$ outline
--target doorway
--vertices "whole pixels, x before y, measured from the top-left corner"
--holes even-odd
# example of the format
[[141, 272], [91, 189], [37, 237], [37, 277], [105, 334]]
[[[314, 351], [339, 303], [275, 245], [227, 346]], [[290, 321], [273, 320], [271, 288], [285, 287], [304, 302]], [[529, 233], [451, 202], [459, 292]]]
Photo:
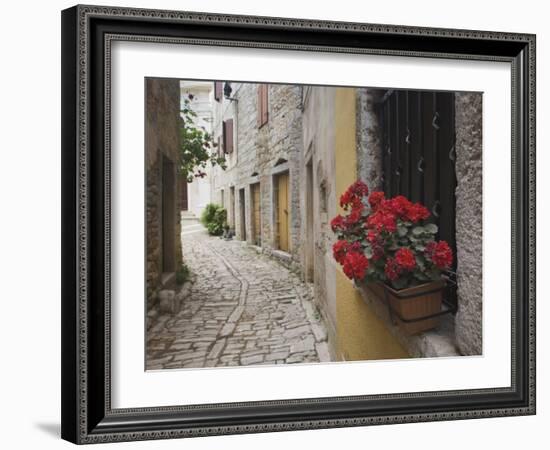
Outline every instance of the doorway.
[[163, 155], [162, 162], [162, 194], [161, 199], [162, 221], [162, 273], [169, 273], [175, 272], [175, 239], [176, 235], [175, 228], [176, 222], [175, 187], [175, 173], [174, 164], [167, 158]]
[[289, 173], [285, 172], [276, 177], [277, 199], [277, 224], [278, 246], [280, 250], [288, 253], [290, 250], [290, 225], [289, 196]]
[[235, 194], [235, 187], [233, 186], [231, 187], [230, 188], [230, 225], [233, 231], [237, 230], [236, 229], [236, 225]]
[[246, 213], [245, 194], [245, 190], [246, 189], [242, 188], [239, 191], [239, 195], [240, 217], [240, 234], [241, 240], [246, 241]]
[[252, 217], [252, 231], [253, 241], [254, 245], [261, 246], [261, 208], [260, 187], [260, 183], [251, 184]]
[[310, 159], [306, 166], [306, 236], [305, 281], [310, 282], [314, 282], [314, 223], [313, 190], [314, 183], [313, 182], [313, 168], [312, 159]]

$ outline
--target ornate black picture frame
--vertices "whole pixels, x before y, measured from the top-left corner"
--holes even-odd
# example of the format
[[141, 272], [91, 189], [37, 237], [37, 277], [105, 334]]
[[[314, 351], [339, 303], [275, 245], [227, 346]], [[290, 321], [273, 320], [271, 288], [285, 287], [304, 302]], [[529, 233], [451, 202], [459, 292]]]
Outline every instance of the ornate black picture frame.
[[[535, 35], [524, 34], [275, 18], [91, 6], [75, 6], [62, 13], [62, 438], [78, 444], [228, 434], [521, 415], [535, 414]], [[511, 387], [501, 388], [287, 400], [129, 409], [111, 408], [110, 299], [110, 158], [110, 44], [117, 40], [169, 43], [181, 42], [222, 46], [354, 53], [510, 62], [512, 69], [512, 343]]]

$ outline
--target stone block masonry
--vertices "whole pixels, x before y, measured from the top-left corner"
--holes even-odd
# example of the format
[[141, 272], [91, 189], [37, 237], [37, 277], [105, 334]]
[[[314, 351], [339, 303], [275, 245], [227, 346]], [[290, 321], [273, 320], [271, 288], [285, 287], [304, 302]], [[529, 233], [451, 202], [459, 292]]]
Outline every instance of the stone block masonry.
[[[214, 102], [214, 137], [222, 135], [222, 123], [229, 118], [233, 119], [235, 140], [233, 153], [225, 154], [228, 162], [227, 170], [215, 169], [212, 175], [212, 199], [217, 203], [222, 204], [228, 209], [230, 226], [235, 229], [236, 238], [254, 244], [257, 231], [255, 227], [251, 185], [256, 183], [260, 184], [260, 241], [262, 249], [269, 254], [280, 248], [278, 231], [279, 213], [277, 207], [277, 174], [287, 172], [289, 176], [288, 199], [290, 266], [297, 266], [300, 260], [301, 238], [300, 232], [301, 214], [299, 209], [301, 168], [300, 159], [303, 147], [301, 119], [301, 86], [268, 84], [268, 121], [260, 127], [258, 123], [258, 84], [250, 83], [232, 83], [234, 101]], [[244, 196], [239, 195], [240, 190], [244, 190]]]
[[157, 303], [157, 293], [162, 286], [164, 280], [173, 278], [181, 259], [181, 247], [179, 243], [180, 227], [180, 218], [177, 206], [180, 202], [177, 184], [177, 164], [179, 157], [179, 111], [180, 89], [178, 80], [158, 79], [146, 79], [146, 124], [145, 128], [146, 182], [146, 238], [147, 254], [146, 269], [148, 310]]

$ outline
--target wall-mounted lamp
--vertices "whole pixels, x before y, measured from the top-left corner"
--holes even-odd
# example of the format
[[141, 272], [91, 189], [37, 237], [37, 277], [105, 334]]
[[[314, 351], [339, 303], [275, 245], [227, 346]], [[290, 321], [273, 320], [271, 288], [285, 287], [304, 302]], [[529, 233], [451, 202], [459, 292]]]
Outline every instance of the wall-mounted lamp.
[[224, 85], [224, 96], [227, 100], [234, 101], [239, 101], [235, 98], [232, 98], [231, 96], [232, 90], [231, 83], [229, 82], [225, 82]]

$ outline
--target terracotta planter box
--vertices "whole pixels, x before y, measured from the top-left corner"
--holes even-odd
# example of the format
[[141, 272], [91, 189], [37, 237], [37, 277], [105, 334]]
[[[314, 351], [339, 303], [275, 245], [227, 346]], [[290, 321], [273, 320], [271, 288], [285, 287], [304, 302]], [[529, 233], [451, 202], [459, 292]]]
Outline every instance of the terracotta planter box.
[[369, 289], [377, 296], [383, 300], [387, 300], [391, 309], [393, 310], [393, 318], [395, 322], [406, 334], [411, 335], [417, 334], [437, 327], [440, 317], [434, 317], [422, 320], [415, 320], [438, 313], [442, 311], [442, 297], [445, 284], [445, 280], [440, 280], [400, 290], [396, 290], [387, 285], [379, 283], [368, 285]]

